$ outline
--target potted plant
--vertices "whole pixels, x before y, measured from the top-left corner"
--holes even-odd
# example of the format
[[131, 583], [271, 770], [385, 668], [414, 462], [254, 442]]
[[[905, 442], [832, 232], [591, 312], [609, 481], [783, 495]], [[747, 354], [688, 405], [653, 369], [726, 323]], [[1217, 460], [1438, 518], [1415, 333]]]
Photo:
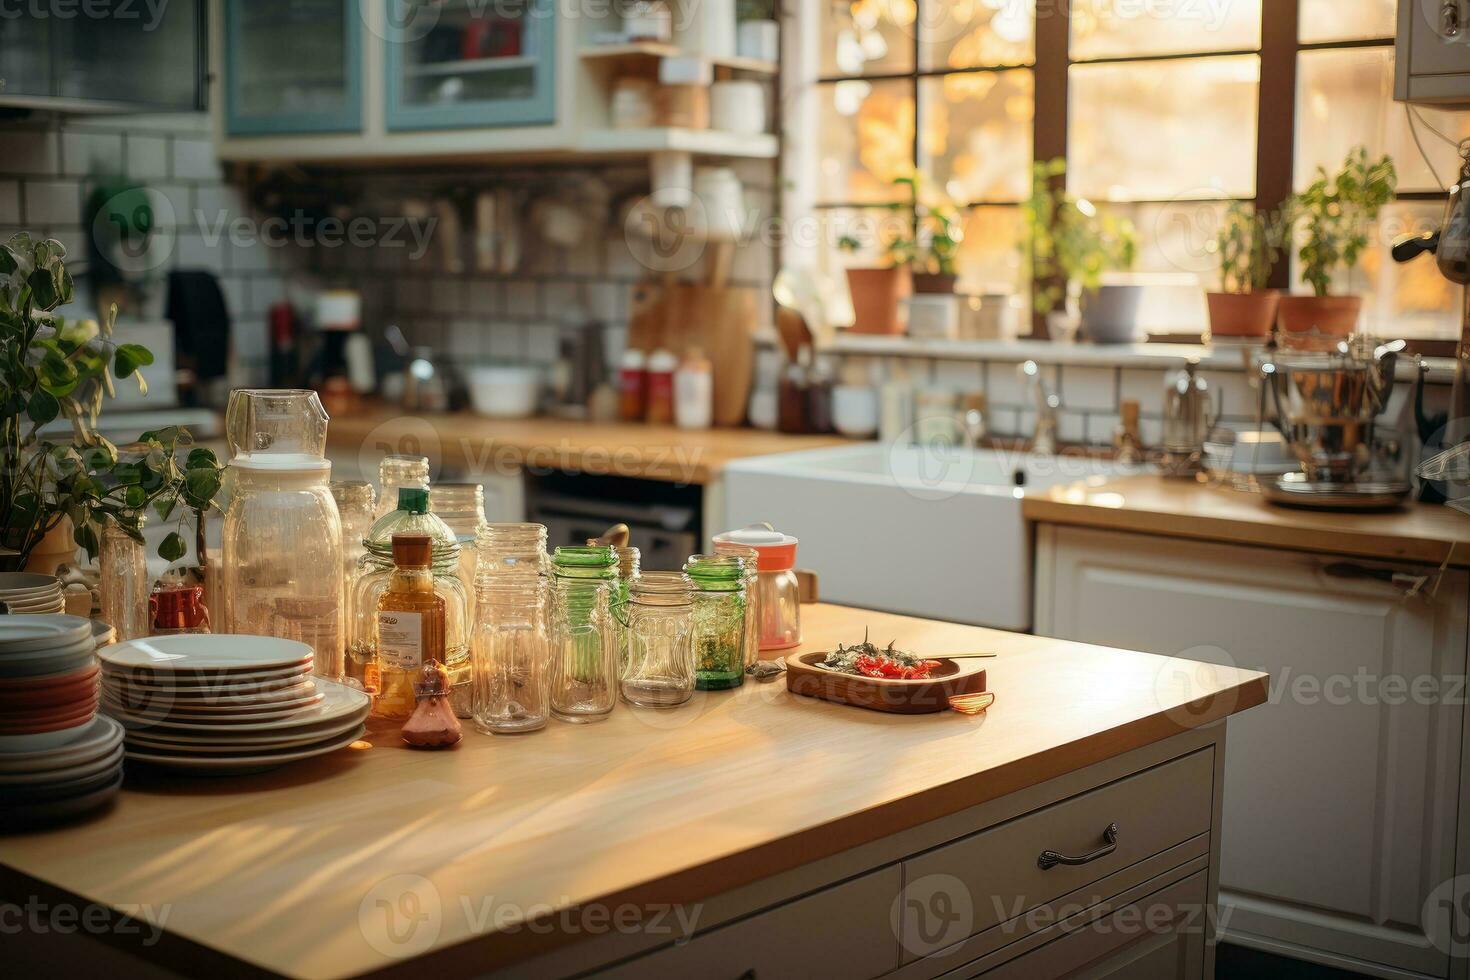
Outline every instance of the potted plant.
[[[884, 265], [848, 267], [846, 273], [854, 314], [854, 322], [849, 329], [855, 333], [894, 335], [904, 333], [904, 323], [900, 316], [900, 303], [911, 291], [910, 269], [908, 265], [900, 263], [890, 246], [884, 248]], [[843, 235], [838, 241], [838, 248], [849, 253], [857, 253], [863, 244], [854, 235]]]
[[1075, 331], [1080, 312], [1085, 313], [1089, 331], [1095, 340], [1132, 339], [1142, 287], [1135, 285], [1102, 285], [1104, 272], [1130, 269], [1136, 259], [1137, 237], [1130, 222], [1100, 213], [1089, 201], [1067, 194], [1060, 179], [1065, 173], [1064, 159], [1034, 163], [1031, 195], [1022, 205], [1032, 270], [1034, 313], [1044, 317], [1048, 336], [1058, 340], [1069, 339]]
[[1281, 296], [1279, 290], [1266, 288], [1271, 272], [1279, 256], [1284, 233], [1284, 224], [1280, 213], [1258, 213], [1241, 202], [1233, 202], [1228, 209], [1215, 242], [1221, 270], [1221, 291], [1206, 293], [1211, 337], [1268, 337], [1274, 324]]
[[959, 246], [963, 238], [963, 230], [956, 208], [945, 196], [921, 191], [924, 182], [918, 174], [895, 178], [892, 183], [907, 190], [908, 201], [889, 207], [903, 209], [909, 220], [907, 232], [890, 242], [889, 250], [896, 263], [910, 266], [914, 294], [954, 294], [957, 278], [957, 262]]
[[780, 61], [780, 27], [776, 17], [775, 0], [737, 0], [737, 23], [736, 50], [739, 57], [768, 62]]
[[[0, 570], [22, 570], [45, 538], [69, 521], [74, 543], [93, 555], [98, 552], [102, 528], [110, 521], [141, 543], [143, 517], [150, 508], [164, 521], [177, 516], [180, 526], [161, 541], [159, 555], [174, 562], [187, 551], [181, 531], [186, 510], [199, 517], [213, 505], [221, 483], [221, 467], [211, 450], [194, 447], [181, 465], [176, 454], [193, 443], [187, 430], [175, 427], [143, 434], [136, 443], [121, 450], [97, 432], [96, 424], [106, 398], [114, 393], [114, 377], [124, 380], [154, 361], [152, 353], [140, 345], [115, 343], [111, 338], [115, 307], [103, 322], [64, 319], [52, 312], [72, 299], [73, 283], [64, 266], [64, 246], [53, 240], [35, 241], [22, 232], [0, 246], [0, 397], [6, 409], [0, 435]], [[71, 440], [56, 442], [43, 436], [43, 429], [60, 417], [71, 423]], [[136, 382], [147, 391], [140, 374]]]
[[1284, 295], [1280, 302], [1280, 324], [1287, 335], [1319, 334], [1335, 338], [1353, 333], [1363, 304], [1360, 294], [1331, 295], [1334, 274], [1344, 269], [1351, 285], [1353, 272], [1369, 242], [1369, 232], [1384, 206], [1392, 200], [1397, 186], [1397, 171], [1388, 155], [1373, 161], [1361, 145], [1349, 153], [1338, 173], [1330, 175], [1320, 166], [1312, 183], [1290, 201], [1289, 227], [1301, 226], [1301, 243], [1297, 251], [1302, 280], [1312, 287], [1313, 295]]

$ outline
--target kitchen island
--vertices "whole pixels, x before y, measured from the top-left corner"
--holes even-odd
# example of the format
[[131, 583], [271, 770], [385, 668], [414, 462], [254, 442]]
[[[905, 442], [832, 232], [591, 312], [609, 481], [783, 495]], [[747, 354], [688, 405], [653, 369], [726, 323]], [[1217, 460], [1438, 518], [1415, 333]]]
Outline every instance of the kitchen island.
[[27, 928], [6, 937], [7, 965], [85, 963], [92, 974], [350, 976], [566, 975], [599, 968], [618, 975], [935, 976], [959, 967], [1000, 976], [1048, 976], [1114, 957], [1149, 963], [1155, 976], [1212, 976], [1211, 918], [1219, 840], [1225, 718], [1267, 698], [1264, 674], [1081, 644], [833, 606], [804, 607], [805, 652], [870, 635], [925, 654], [995, 651], [987, 666], [996, 701], [986, 714], [891, 715], [790, 695], [780, 681], [705, 695], [672, 712], [618, 708], [606, 722], [507, 738], [469, 733], [455, 750], [427, 754], [402, 747], [392, 726], [377, 727], [353, 749], [271, 773], [234, 779], [171, 779], [134, 773], [113, 810], [80, 825], [0, 840], [0, 902], [115, 911], [87, 936]]

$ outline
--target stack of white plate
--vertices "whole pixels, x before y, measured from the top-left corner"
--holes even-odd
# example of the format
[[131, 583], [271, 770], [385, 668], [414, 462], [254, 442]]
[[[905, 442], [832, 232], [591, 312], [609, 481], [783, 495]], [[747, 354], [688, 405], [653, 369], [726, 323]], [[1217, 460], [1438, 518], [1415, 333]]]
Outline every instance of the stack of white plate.
[[84, 729], [61, 744], [28, 751], [0, 752], [0, 828], [45, 826], [95, 810], [110, 801], [117, 793], [122, 783], [123, 747], [123, 728], [111, 719], [100, 715], [94, 717]]
[[97, 650], [102, 663], [102, 710], [125, 726], [127, 759], [192, 773], [236, 774], [260, 771], [345, 748], [362, 735], [371, 700], [365, 693], [311, 674], [313, 663], [311, 648], [301, 643], [277, 638], [239, 635], [185, 634], [133, 640]]
[[65, 601], [61, 581], [55, 576], [17, 572], [13, 573], [0, 573], [0, 599], [12, 614], [55, 614], [65, 612]]

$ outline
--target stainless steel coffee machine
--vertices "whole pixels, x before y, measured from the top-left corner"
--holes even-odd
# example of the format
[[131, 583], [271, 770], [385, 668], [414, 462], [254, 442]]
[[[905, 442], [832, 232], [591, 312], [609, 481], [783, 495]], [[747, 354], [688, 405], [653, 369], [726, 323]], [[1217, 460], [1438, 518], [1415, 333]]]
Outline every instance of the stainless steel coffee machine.
[[1402, 340], [1379, 345], [1366, 338], [1352, 337], [1329, 351], [1268, 351], [1259, 362], [1266, 411], [1301, 464], [1301, 470], [1267, 482], [1262, 491], [1271, 502], [1295, 506], [1342, 509], [1382, 509], [1398, 506], [1410, 495], [1410, 483], [1392, 469], [1377, 438], [1377, 422], [1392, 395], [1397, 357], [1405, 345]]

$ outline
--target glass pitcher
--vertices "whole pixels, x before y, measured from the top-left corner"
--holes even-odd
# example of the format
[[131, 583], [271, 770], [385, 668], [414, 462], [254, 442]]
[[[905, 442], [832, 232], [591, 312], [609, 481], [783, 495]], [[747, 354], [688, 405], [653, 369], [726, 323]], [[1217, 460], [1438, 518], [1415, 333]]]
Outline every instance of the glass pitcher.
[[230, 393], [226, 414], [226, 437], [232, 461], [248, 461], [262, 456], [279, 457], [275, 465], [286, 466], [292, 458], [302, 461], [325, 460], [328, 417], [316, 391], [303, 389], [238, 389]]

